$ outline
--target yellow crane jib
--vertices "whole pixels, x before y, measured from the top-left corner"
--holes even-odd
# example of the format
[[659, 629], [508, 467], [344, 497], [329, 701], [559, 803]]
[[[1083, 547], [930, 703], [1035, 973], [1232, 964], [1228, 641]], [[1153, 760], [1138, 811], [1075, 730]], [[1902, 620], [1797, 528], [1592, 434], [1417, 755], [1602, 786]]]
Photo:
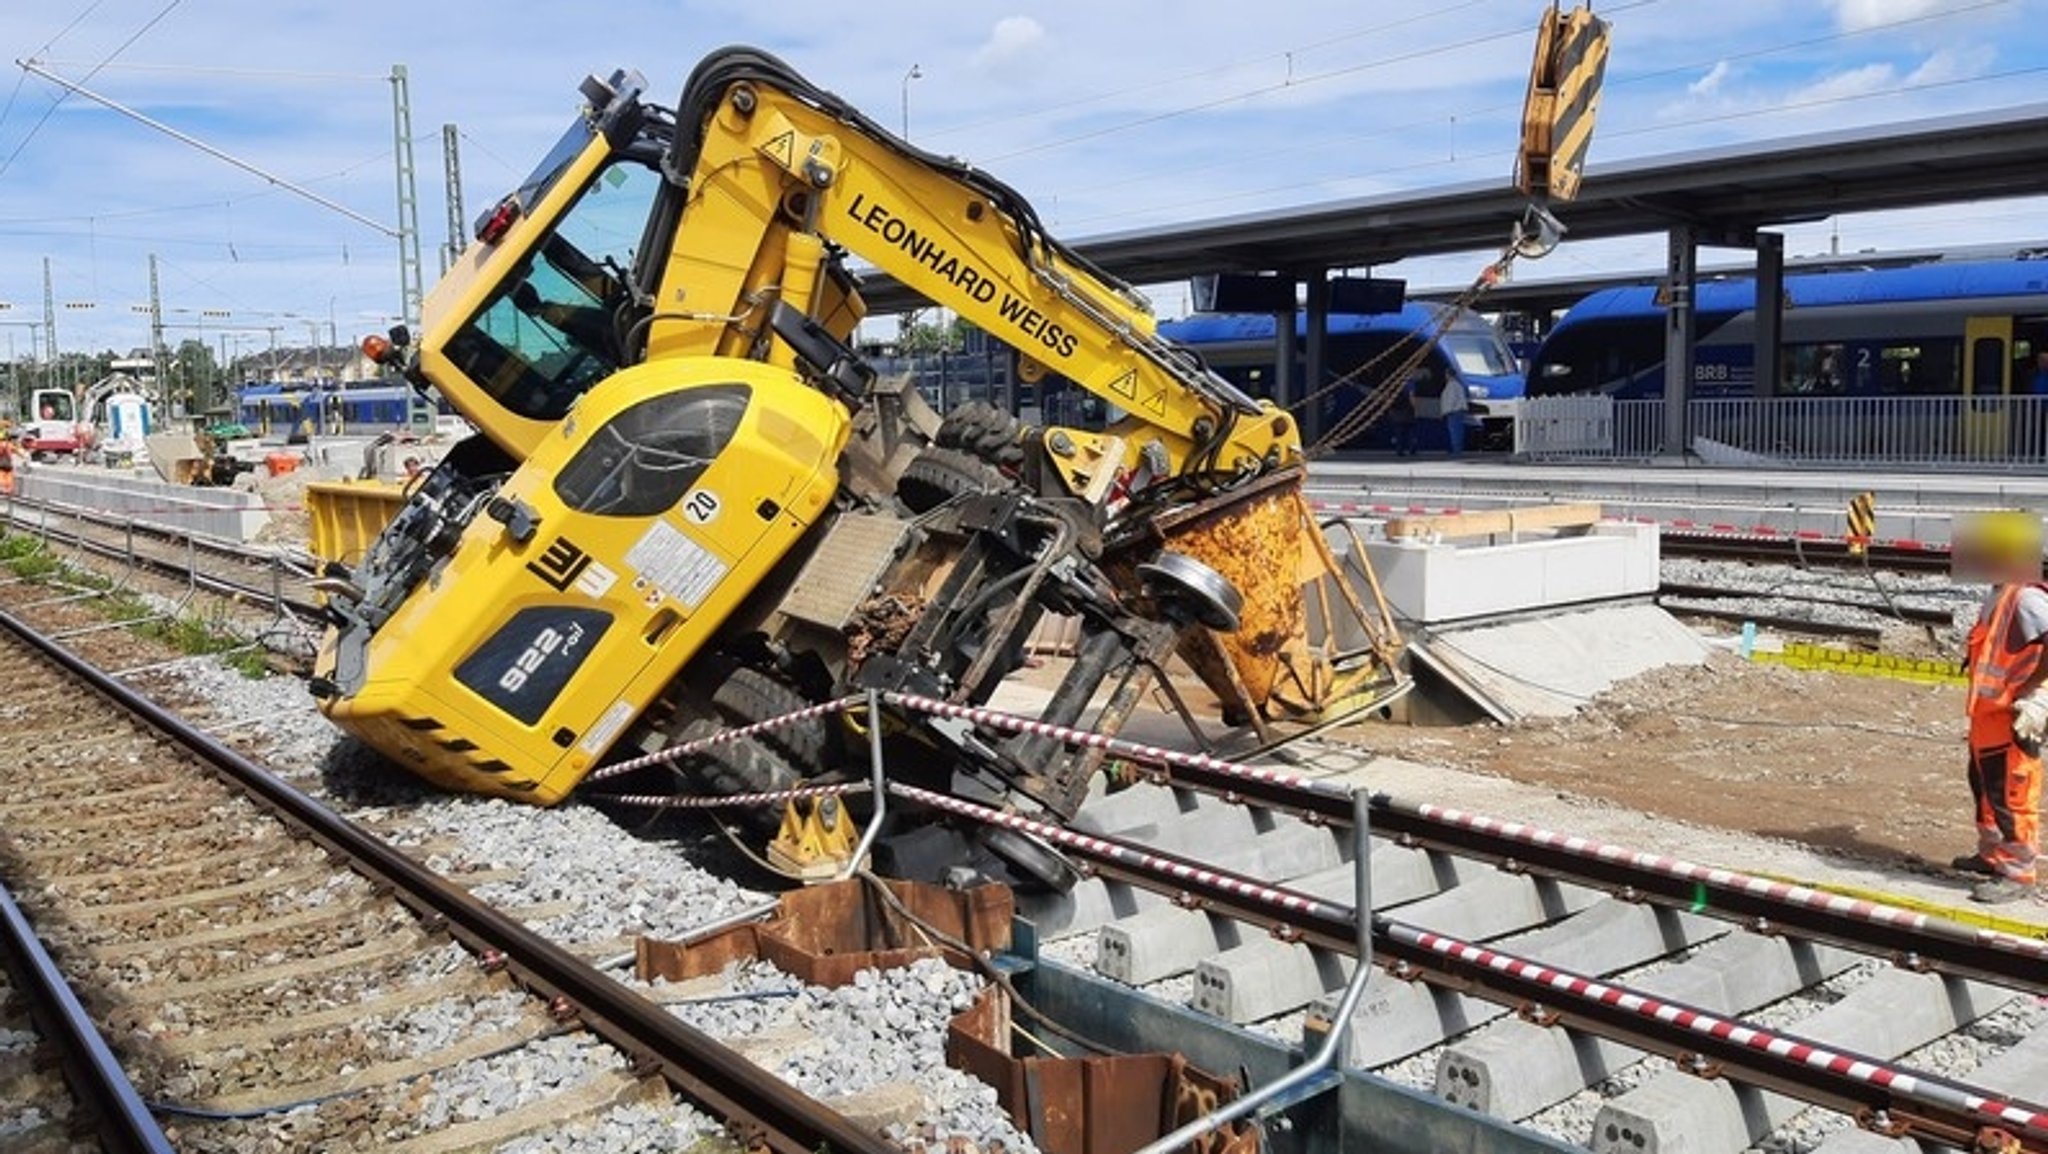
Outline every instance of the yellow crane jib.
[[1516, 187], [1526, 195], [1547, 200], [1570, 201], [1577, 195], [1598, 111], [1609, 47], [1609, 23], [1594, 16], [1589, 5], [1581, 5], [1564, 14], [1554, 2], [1539, 25], [1516, 170]]

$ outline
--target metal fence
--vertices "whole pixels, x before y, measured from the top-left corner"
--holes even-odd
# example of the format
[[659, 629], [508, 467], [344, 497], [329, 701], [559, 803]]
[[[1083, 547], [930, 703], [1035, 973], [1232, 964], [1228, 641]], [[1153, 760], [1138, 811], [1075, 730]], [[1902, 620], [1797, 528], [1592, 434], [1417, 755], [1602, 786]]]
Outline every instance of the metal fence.
[[[1714, 465], [1785, 467], [1873, 466], [2008, 470], [2048, 467], [2048, 397], [2024, 396], [1988, 398], [1941, 397], [1808, 397], [1696, 399], [1686, 405], [1685, 445], [1688, 455]], [[1528, 399], [1519, 408], [1515, 428], [1516, 456], [1533, 460], [1635, 460], [1663, 453], [1665, 408], [1661, 400], [1615, 400], [1609, 397], [1565, 396]]]

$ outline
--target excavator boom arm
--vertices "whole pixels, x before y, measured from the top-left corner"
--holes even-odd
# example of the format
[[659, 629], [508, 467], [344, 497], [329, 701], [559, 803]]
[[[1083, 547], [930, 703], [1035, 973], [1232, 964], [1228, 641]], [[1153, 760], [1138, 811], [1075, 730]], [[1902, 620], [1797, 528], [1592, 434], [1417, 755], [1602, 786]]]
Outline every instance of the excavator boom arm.
[[1047, 236], [1024, 198], [983, 172], [915, 149], [763, 53], [731, 49], [700, 66], [679, 104], [677, 137], [665, 168], [675, 185], [666, 207], [673, 218], [658, 250], [670, 254], [659, 280], [647, 355], [744, 354], [763, 338], [765, 307], [776, 299], [813, 314], [821, 247], [854, 253], [1017, 350], [1028, 378], [1041, 366], [1127, 412], [1142, 431], [1132, 450], [1156, 439], [1177, 472], [1205, 469], [1250, 473], [1299, 461], [1301, 444], [1291, 417], [1248, 397], [1157, 333], [1154, 319], [1138, 296]]

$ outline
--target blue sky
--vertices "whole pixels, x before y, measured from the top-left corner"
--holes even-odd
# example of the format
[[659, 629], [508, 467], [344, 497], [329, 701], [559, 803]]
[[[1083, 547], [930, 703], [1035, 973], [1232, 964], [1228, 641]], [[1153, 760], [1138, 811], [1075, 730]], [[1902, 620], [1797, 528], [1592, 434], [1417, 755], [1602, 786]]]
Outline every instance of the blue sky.
[[[767, 47], [890, 125], [900, 122], [907, 71], [911, 137], [979, 163], [1023, 190], [1063, 238], [1353, 196], [1508, 178], [1538, 2], [1534, 0], [1436, 0], [1134, 3], [702, 2], [611, 0], [603, 5], [182, 0], [54, 0], [0, 8], [0, 49], [81, 81], [100, 92], [383, 222], [396, 222], [389, 69], [408, 66], [427, 282], [445, 233], [440, 126], [458, 124], [470, 215], [512, 185], [568, 121], [584, 73], [636, 66], [666, 100], [706, 50], [735, 41]], [[147, 257], [157, 253], [171, 342], [190, 335], [244, 349], [305, 342], [331, 319], [345, 342], [398, 311], [397, 246], [380, 232], [310, 204], [177, 142], [15, 69], [0, 87], [0, 303], [0, 351], [24, 356], [42, 307], [42, 259], [52, 262], [61, 348], [123, 350], [146, 343]], [[1601, 161], [2032, 103], [2048, 92], [2048, 0], [1603, 0], [1616, 34], [1591, 177]], [[1790, 227], [1788, 252], [1927, 247], [2043, 240], [2042, 200], [2007, 200]], [[1566, 247], [1523, 275], [1536, 278], [1658, 266], [1663, 242], [1655, 237]], [[1481, 260], [1442, 257], [1400, 269], [1418, 286], [1467, 281]], [[1182, 286], [1152, 289], [1163, 316], [1186, 308]]]

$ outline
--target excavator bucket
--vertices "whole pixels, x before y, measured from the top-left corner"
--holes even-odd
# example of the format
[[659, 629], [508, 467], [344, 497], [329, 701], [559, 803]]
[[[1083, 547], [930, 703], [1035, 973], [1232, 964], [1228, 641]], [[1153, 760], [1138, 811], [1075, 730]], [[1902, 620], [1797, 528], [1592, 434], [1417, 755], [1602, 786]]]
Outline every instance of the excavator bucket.
[[1222, 703], [1227, 720], [1255, 725], [1266, 738], [1264, 721], [1282, 716], [1317, 721], [1369, 706], [1399, 688], [1399, 636], [1377, 587], [1369, 588], [1370, 605], [1348, 581], [1302, 493], [1304, 471], [1292, 467], [1215, 497], [1154, 512], [1112, 544], [1111, 569], [1128, 583], [1140, 557], [1165, 549], [1199, 560], [1229, 581], [1243, 600], [1236, 631], [1194, 629], [1186, 631], [1178, 653]]

